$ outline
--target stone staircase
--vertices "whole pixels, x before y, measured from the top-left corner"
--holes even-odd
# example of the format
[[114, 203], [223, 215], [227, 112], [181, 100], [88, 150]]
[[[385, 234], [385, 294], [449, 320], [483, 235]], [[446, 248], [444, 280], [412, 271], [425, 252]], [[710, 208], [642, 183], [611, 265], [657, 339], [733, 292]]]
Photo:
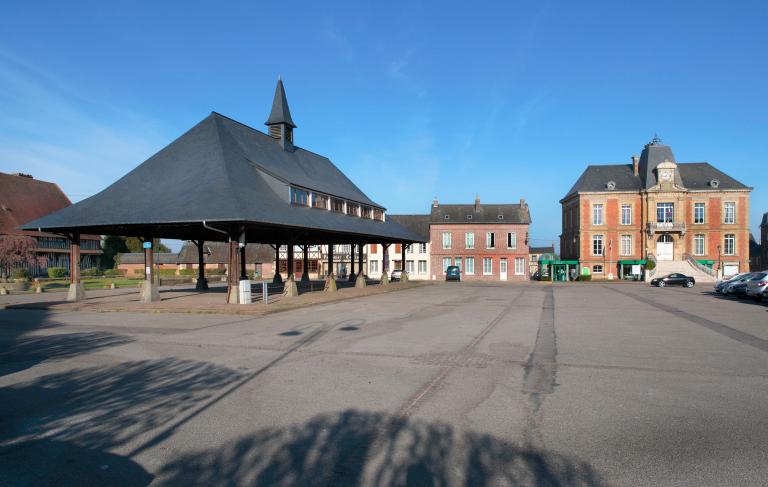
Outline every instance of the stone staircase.
[[716, 282], [716, 277], [695, 266], [687, 260], [676, 260], [670, 261], [664, 260], [656, 261], [656, 268], [652, 275], [647, 275], [646, 281], [649, 281], [654, 278], [666, 275], [672, 273], [680, 273], [685, 275], [694, 277], [697, 283], [702, 282]]

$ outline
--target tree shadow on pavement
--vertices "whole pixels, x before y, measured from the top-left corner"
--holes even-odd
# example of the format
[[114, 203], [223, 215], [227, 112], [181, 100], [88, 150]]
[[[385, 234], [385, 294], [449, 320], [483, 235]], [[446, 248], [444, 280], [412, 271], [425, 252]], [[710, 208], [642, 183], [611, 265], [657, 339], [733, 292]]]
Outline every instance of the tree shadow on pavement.
[[[117, 484], [144, 485], [146, 472], [127, 458], [105, 451], [140, 442], [187, 411], [195, 408], [241, 377], [237, 371], [207, 363], [166, 358], [79, 369], [43, 376], [27, 382], [0, 388], [0, 472], [16, 472], [18, 479], [37, 478], [48, 479], [51, 485], [61, 485], [56, 469], [62, 467], [60, 453], [67, 450], [74, 467], [98, 463], [103, 456], [107, 465], [118, 466], [134, 477], [122, 479]], [[86, 468], [76, 485], [106, 485], [100, 480], [107, 474], [101, 469]], [[25, 484], [9, 480], [8, 485]], [[34, 486], [46, 482], [31, 482]]]
[[600, 486], [604, 484], [597, 472], [587, 463], [551, 452], [543, 451], [499, 439], [490, 435], [456, 430], [450, 424], [395, 417], [384, 414], [349, 410], [339, 413], [318, 415], [304, 424], [281, 428], [268, 428], [210, 449], [179, 456], [161, 469], [156, 480], [160, 485], [245, 485], [268, 486], [357, 485], [386, 486], [394, 485], [435, 486], [460, 485], [474, 486], [497, 485], [576, 486]]

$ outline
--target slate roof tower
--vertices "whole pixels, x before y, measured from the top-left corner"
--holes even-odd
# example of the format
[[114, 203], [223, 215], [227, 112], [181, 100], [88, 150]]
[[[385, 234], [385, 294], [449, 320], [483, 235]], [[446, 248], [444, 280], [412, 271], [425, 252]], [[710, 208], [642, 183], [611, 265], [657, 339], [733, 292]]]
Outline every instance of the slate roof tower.
[[289, 108], [282, 80], [278, 79], [273, 100], [272, 108], [269, 116], [265, 124], [269, 129], [269, 135], [279, 140], [283, 149], [289, 151], [293, 150], [293, 130], [296, 126], [292, 119]]

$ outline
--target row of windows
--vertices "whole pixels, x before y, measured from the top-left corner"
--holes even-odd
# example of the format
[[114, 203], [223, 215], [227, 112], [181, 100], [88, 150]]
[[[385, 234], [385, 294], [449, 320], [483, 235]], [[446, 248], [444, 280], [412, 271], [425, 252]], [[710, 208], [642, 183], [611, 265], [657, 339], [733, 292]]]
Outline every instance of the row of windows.
[[[631, 256], [633, 253], [633, 239], [632, 235], [622, 235], [620, 238], [620, 256]], [[735, 234], [726, 234], [724, 237], [722, 250], [724, 255], [735, 255], [736, 251], [736, 245], [735, 247], [736, 238]], [[593, 235], [592, 242], [592, 256], [605, 256], [604, 235]], [[697, 233], [694, 237], [694, 255], [699, 256], [706, 255], [705, 235]]]
[[[453, 265], [458, 267], [466, 275], [475, 275], [475, 257], [443, 257], [442, 262], [443, 273], [446, 273], [448, 267]], [[482, 260], [482, 271], [483, 275], [492, 275], [494, 267], [494, 259], [491, 257], [484, 257]], [[526, 271], [526, 267], [525, 258], [514, 258], [514, 275], [525, 275]], [[507, 258], [499, 259], [500, 273], [507, 273]]]
[[[475, 249], [475, 232], [467, 232], [465, 235], [464, 249]], [[442, 249], [452, 249], [452, 232], [442, 232]], [[516, 232], [507, 232], [507, 242], [506, 244], [508, 249], [517, 249], [517, 236]], [[487, 232], [486, 234], [485, 249], [492, 249], [496, 248], [495, 232]]]
[[290, 200], [292, 205], [299, 206], [316, 208], [368, 219], [372, 219], [380, 221], [384, 221], [384, 210], [363, 205], [342, 199], [304, 190], [292, 187], [290, 189]]
[[[418, 254], [427, 254], [427, 243], [418, 243]], [[370, 244], [370, 252], [374, 254], [378, 252], [378, 244]], [[406, 250], [406, 254], [411, 254], [415, 253], [414, 245], [409, 245]], [[395, 244], [395, 254], [399, 254], [401, 251], [401, 244]]]
[[[664, 202], [656, 204], [657, 222], [670, 223], [674, 222], [674, 203]], [[736, 202], [725, 202], [723, 208], [723, 224], [736, 224]], [[592, 207], [592, 225], [603, 225], [605, 220], [604, 217], [604, 204], [594, 204]], [[694, 203], [694, 224], [704, 224], [706, 212], [705, 203]], [[633, 217], [631, 204], [622, 204], [620, 218], [621, 225], [631, 225]]]
[[[424, 275], [427, 274], [427, 260], [417, 260], [418, 268], [418, 274]], [[369, 273], [374, 274], [379, 273], [379, 261], [371, 260], [369, 263]], [[412, 260], [406, 260], [406, 271], [410, 274], [414, 274], [414, 268], [415, 262]]]
[[[68, 249], [70, 244], [69, 240], [65, 238], [49, 237], [42, 236], [37, 238], [37, 246], [42, 249]], [[86, 250], [100, 250], [100, 240], [92, 239], [83, 239], [80, 241], [81, 249]]]

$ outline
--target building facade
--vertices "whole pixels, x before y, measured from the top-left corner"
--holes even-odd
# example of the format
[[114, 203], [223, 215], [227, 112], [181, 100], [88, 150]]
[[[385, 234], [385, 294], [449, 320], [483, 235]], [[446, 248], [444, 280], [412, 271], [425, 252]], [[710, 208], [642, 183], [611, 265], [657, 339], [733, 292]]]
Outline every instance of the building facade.
[[396, 270], [406, 270], [409, 279], [416, 280], [430, 280], [432, 275], [430, 253], [432, 245], [430, 241], [430, 214], [420, 215], [388, 215], [389, 219], [408, 229], [426, 241], [406, 246], [405, 251], [405, 265], [403, 265], [401, 244], [390, 245], [386, 250], [386, 259], [384, 246], [379, 244], [370, 244], [366, 246], [368, 258], [367, 272], [369, 277], [373, 279], [380, 279], [385, 269], [389, 272]]
[[447, 268], [454, 265], [460, 267], [463, 280], [502, 281], [525, 281], [530, 279], [529, 256], [529, 228], [531, 221], [528, 206], [522, 198], [519, 204], [481, 204], [479, 196], [473, 204], [466, 205], [456, 204], [444, 205], [435, 200], [432, 206], [430, 217], [431, 267], [430, 279], [443, 279]]
[[749, 198], [751, 189], [708, 163], [676, 163], [672, 149], [656, 138], [643, 149], [640, 157], [633, 156], [631, 164], [588, 166], [566, 196], [560, 201], [562, 210], [561, 258], [579, 261], [579, 274], [601, 279], [647, 277], [646, 271], [657, 265], [672, 269], [666, 262], [680, 262], [676, 272], [712, 269], [721, 275], [731, 275], [749, 268]]
[[760, 243], [760, 264], [763, 270], [768, 269], [768, 211], [763, 215], [760, 228], [761, 232]]
[[[19, 230], [19, 227], [31, 221], [71, 205], [70, 201], [59, 187], [54, 183], [38, 180], [29, 175], [18, 173], [12, 174], [0, 173], [0, 235], [14, 235], [31, 237], [36, 243], [35, 253], [37, 257], [36, 261], [24, 266], [32, 276], [46, 275], [48, 267], [58, 267], [69, 268], [70, 250], [70, 242], [67, 237], [53, 233], [30, 230]], [[101, 245], [101, 237], [97, 235], [80, 235], [81, 255], [81, 268], [85, 269], [98, 267], [99, 258], [102, 254]]]
[[537, 276], [539, 272], [539, 260], [543, 258], [551, 260], [555, 259], [555, 246], [552, 245], [547, 247], [529, 247], [529, 275], [533, 277]]

